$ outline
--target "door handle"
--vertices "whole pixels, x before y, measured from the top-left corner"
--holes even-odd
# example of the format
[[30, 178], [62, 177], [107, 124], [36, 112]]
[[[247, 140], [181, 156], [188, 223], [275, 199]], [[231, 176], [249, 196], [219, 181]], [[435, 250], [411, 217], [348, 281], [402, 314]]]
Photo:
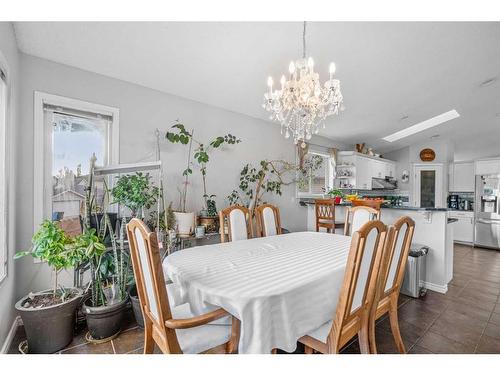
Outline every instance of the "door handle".
[[482, 219], [478, 219], [477, 222], [480, 223], [485, 224], [489, 224], [500, 225], [500, 221], [488, 220]]

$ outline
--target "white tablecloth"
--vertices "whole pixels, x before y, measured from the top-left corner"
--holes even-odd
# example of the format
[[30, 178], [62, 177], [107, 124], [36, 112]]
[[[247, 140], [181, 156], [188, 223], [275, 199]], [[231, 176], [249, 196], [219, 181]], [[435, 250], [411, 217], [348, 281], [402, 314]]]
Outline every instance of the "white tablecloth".
[[241, 320], [241, 333], [239, 347], [239, 353], [268, 353], [274, 348], [279, 348], [289, 352], [295, 350], [297, 339], [333, 318], [344, 274], [351, 238], [342, 235], [311, 232], [300, 232], [289, 234], [196, 247], [176, 252], [168, 256], [163, 263], [164, 272], [179, 288], [181, 303], [190, 302], [193, 313], [200, 314], [221, 307]]

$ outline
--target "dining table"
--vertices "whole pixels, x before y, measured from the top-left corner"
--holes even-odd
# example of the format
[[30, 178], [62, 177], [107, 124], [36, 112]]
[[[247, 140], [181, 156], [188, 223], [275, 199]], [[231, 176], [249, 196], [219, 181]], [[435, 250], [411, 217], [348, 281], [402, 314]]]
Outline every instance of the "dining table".
[[[193, 314], [202, 314], [220, 307], [241, 321], [241, 326], [238, 353], [269, 353], [275, 348], [290, 352], [295, 351], [298, 339], [333, 319], [342, 285], [351, 241], [349, 236], [319, 232], [296, 232], [285, 234], [188, 248], [167, 256], [163, 262], [164, 274], [177, 286], [176, 304], [189, 303]], [[216, 324], [230, 324], [230, 319], [217, 321]]]

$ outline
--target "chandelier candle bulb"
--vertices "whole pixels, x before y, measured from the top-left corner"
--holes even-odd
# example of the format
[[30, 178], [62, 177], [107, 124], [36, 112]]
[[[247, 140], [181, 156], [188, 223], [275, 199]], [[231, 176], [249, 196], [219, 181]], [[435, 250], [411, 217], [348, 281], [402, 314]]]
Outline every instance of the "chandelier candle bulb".
[[331, 81], [335, 72], [336, 68], [336, 67], [334, 62], [331, 62], [329, 67], [330, 79]]
[[314, 61], [312, 57], [309, 57], [308, 60], [308, 66], [310, 70], [311, 73], [313, 73]]

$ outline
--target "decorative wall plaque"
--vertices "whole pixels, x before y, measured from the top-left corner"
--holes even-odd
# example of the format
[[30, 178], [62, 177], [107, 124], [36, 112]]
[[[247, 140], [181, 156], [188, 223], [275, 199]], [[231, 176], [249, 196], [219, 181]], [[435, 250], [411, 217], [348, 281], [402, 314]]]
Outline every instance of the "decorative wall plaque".
[[430, 162], [434, 160], [436, 155], [435, 154], [434, 150], [433, 150], [429, 148], [424, 148], [426, 149], [421, 150], [420, 155], [420, 159], [425, 162]]

